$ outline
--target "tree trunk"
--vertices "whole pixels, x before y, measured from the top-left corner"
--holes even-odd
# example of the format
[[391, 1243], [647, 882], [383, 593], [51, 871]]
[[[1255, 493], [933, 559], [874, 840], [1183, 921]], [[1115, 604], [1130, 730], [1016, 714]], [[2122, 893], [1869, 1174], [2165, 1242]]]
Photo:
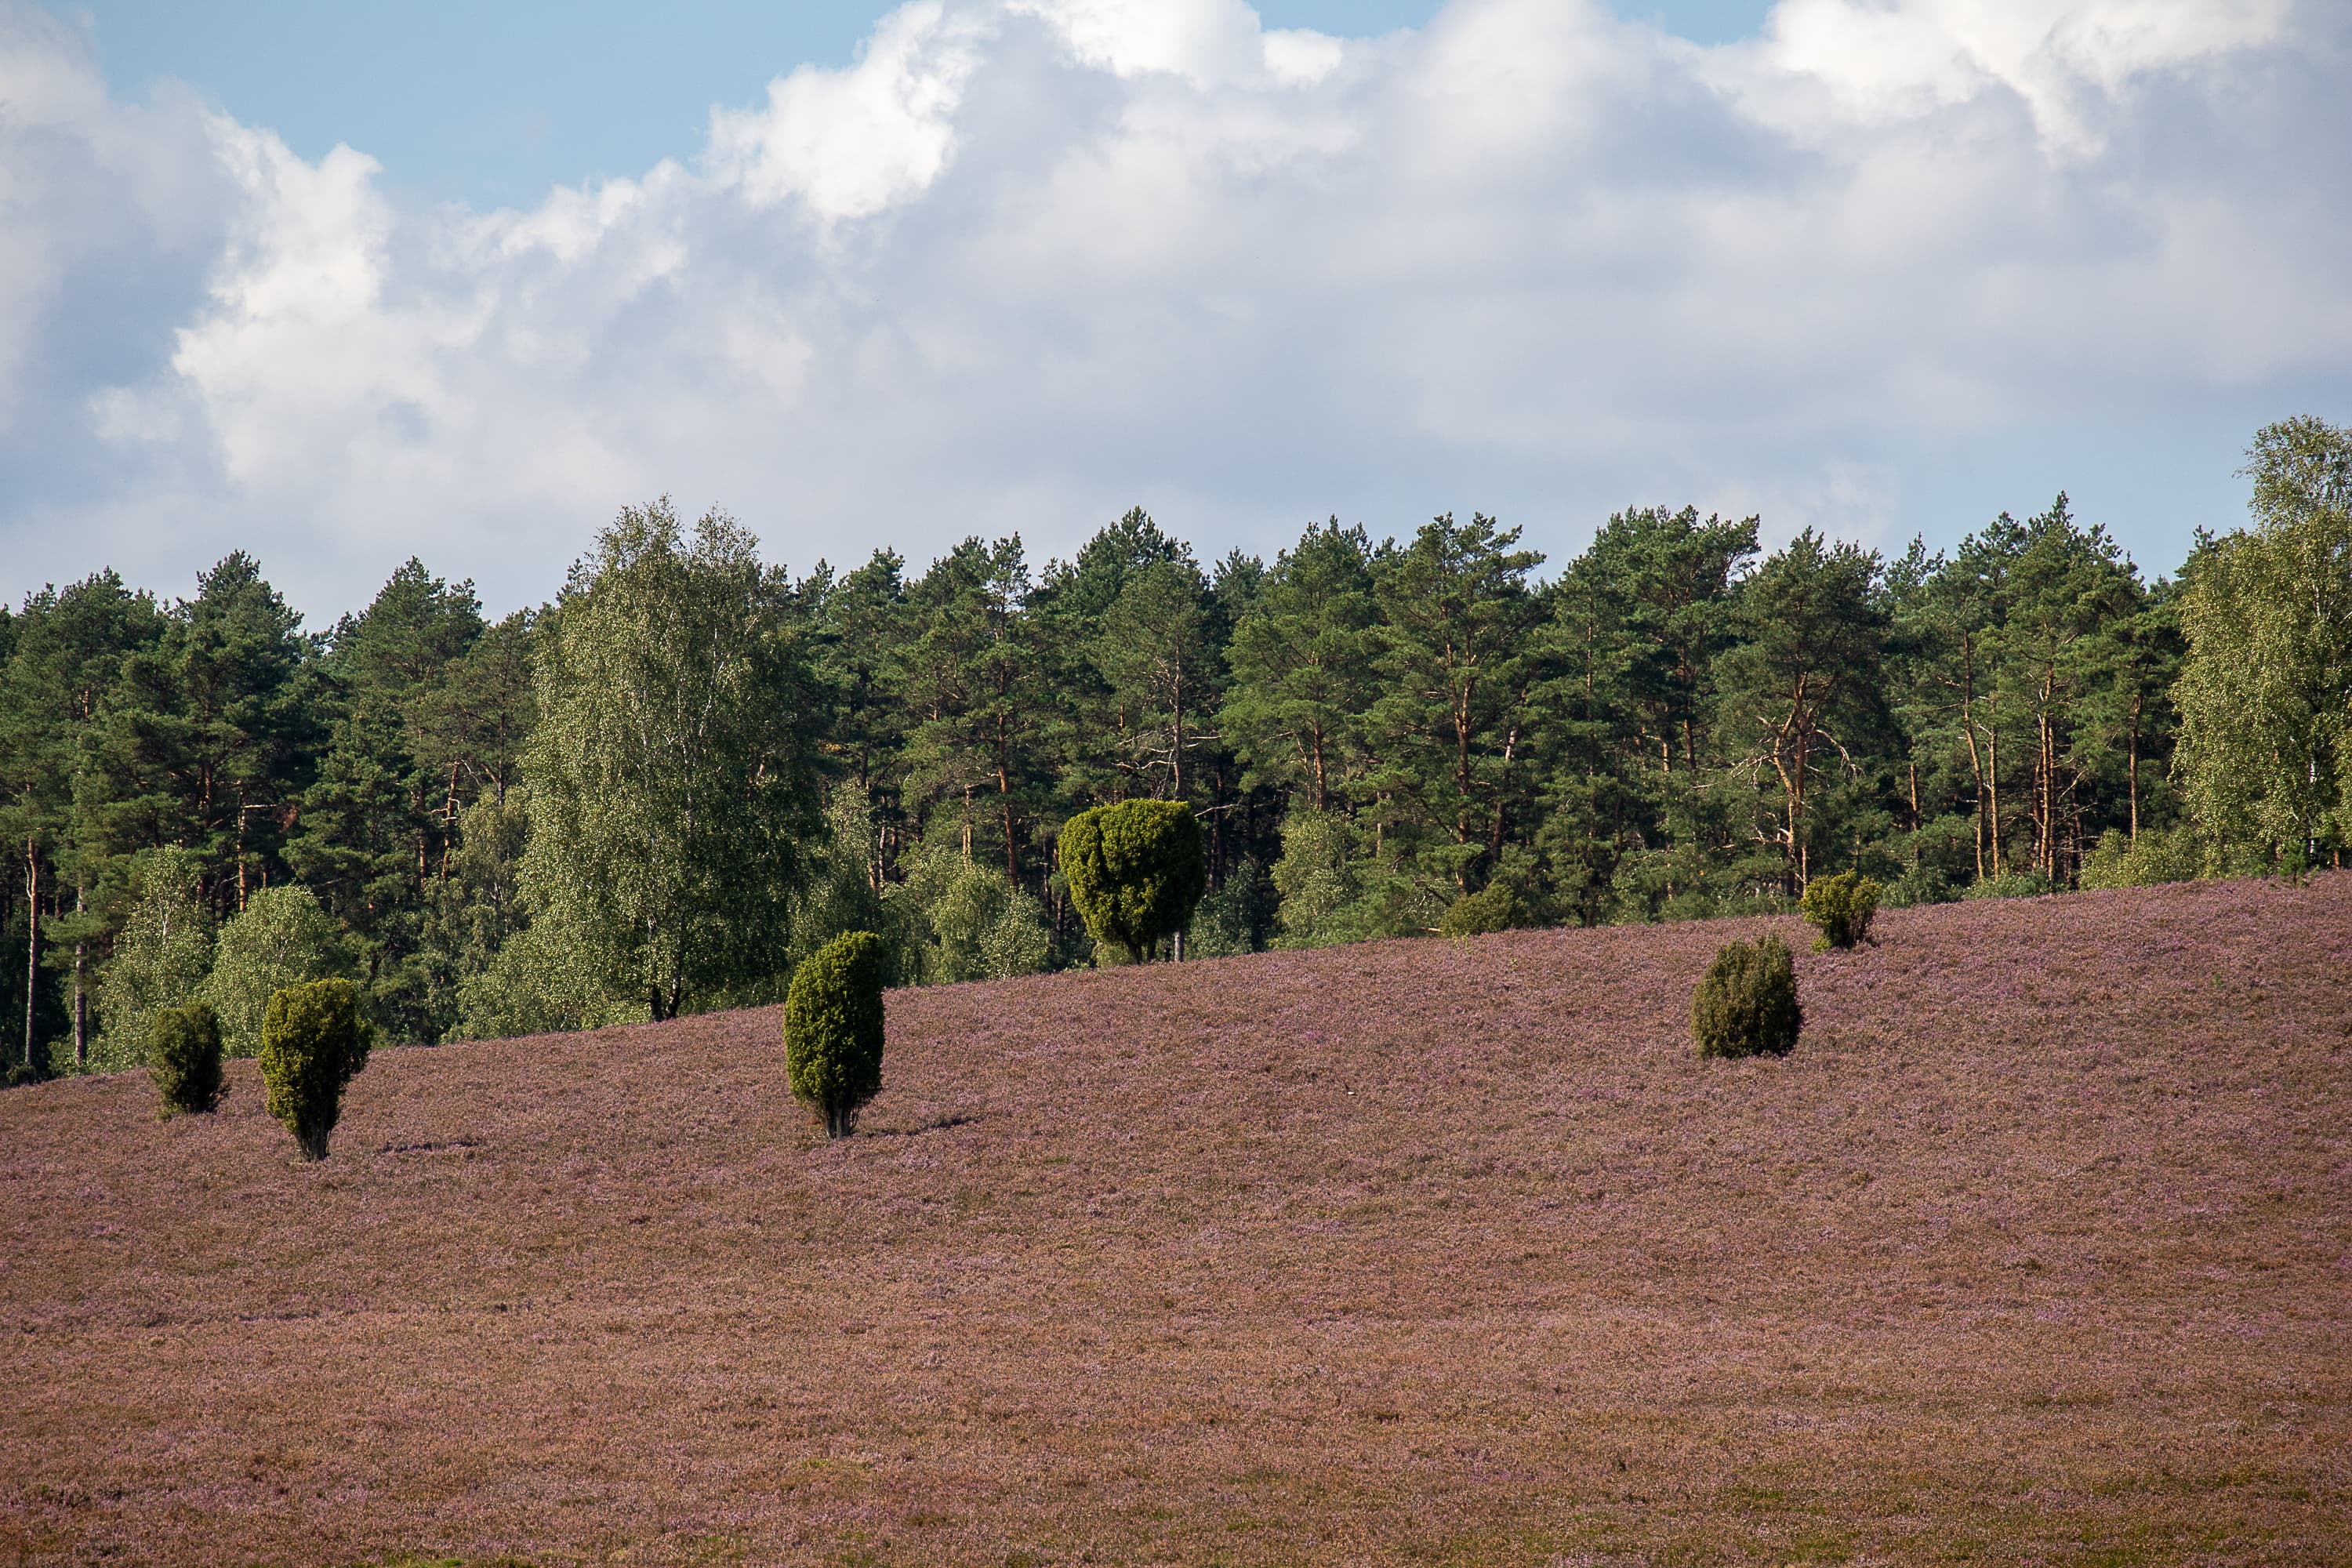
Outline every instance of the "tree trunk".
[[1210, 867], [1212, 889], [1222, 889], [1224, 879], [1224, 844], [1223, 777], [1221, 763], [1212, 772], [1211, 844]]
[[1795, 789], [1790, 800], [1790, 826], [1792, 847], [1795, 851], [1797, 889], [1801, 895], [1809, 883], [1809, 860], [1807, 847], [1799, 838], [1800, 823], [1803, 809], [1809, 745], [1800, 744], [1795, 760]]
[[1013, 808], [1009, 784], [1009, 770], [1000, 739], [997, 773], [1005, 846], [1008, 885], [1016, 889], [1020, 885], [1020, 871]]
[[2003, 875], [2003, 861], [1998, 782], [1997, 724], [1988, 724], [1987, 729], [1988, 763], [1986, 782], [1989, 808], [1989, 825], [1992, 860], [1992, 874], [1996, 880]]
[[1973, 840], [1976, 866], [1976, 879], [1979, 882], [1986, 880], [1987, 796], [1985, 774], [1978, 751], [1974, 723], [1963, 710], [1963, 731], [1969, 755], [1974, 786]]
[[24, 1060], [28, 1070], [37, 1068], [36, 1013], [40, 916], [37, 841], [28, 837], [26, 850], [26, 886], [28, 903], [27, 992], [26, 1007]]
[[457, 816], [457, 784], [462, 763], [452, 763], [445, 804], [442, 850], [440, 858], [439, 881], [446, 885], [448, 877], [455, 839]]
[[1183, 733], [1184, 713], [1182, 703], [1182, 683], [1181, 674], [1171, 688], [1171, 763], [1172, 792], [1171, 798], [1180, 802], [1186, 798], [1183, 771]]
[[2132, 700], [2127, 735], [2127, 763], [2129, 826], [2129, 841], [2136, 847], [2138, 828], [2138, 791], [2137, 787], [2138, 758], [2137, 741], [2141, 713], [2142, 697], [2136, 693]]
[[[85, 942], [78, 939], [75, 945], [72, 1019], [74, 1059], [77, 1071], [86, 1070], [88, 1066], [89, 1012], [85, 975]], [[84, 914], [84, 889], [77, 885], [76, 915]]]

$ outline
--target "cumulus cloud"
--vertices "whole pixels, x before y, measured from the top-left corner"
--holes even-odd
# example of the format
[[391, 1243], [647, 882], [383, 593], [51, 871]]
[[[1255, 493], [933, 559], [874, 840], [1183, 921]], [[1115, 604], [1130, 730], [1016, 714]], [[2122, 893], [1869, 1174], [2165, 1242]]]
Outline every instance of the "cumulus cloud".
[[[162, 586], [240, 544], [320, 612], [355, 604], [410, 552], [507, 605], [543, 597], [600, 521], [657, 491], [731, 508], [796, 566], [896, 543], [920, 561], [968, 532], [1020, 530], [1037, 552], [1066, 550], [1135, 500], [1208, 547], [1272, 547], [1331, 510], [1400, 532], [1436, 509], [1496, 510], [1565, 552], [1613, 505], [1684, 499], [1885, 540], [1950, 521], [1911, 475], [2040, 476], [2067, 431], [2093, 473], [2181, 460], [2181, 443], [2127, 435], [2352, 394], [2351, 216], [2332, 182], [2347, 29], [2340, 12], [2274, 0], [1782, 0], [1758, 39], [1705, 49], [1584, 0], [1454, 0], [1423, 29], [1366, 41], [1265, 29], [1243, 0], [920, 0], [885, 17], [849, 66], [786, 71], [759, 104], [714, 109], [706, 141], [633, 179], [554, 191], [528, 211], [404, 206], [362, 150], [302, 160], [274, 135], [179, 98], [132, 106], [108, 98], [81, 36], [41, 11], [0, 1], [0, 493], [16, 591], [108, 560]], [[1970, 516], [2047, 500], [2032, 491], [1966, 499]]]

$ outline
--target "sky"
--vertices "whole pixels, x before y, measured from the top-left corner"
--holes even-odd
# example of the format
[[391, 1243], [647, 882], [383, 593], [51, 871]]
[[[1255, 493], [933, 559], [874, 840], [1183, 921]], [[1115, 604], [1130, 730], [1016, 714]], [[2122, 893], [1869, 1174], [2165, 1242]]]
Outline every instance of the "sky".
[[2060, 489], [2153, 573], [2176, 567], [2196, 531], [2243, 521], [2242, 450], [2262, 423], [2303, 412], [2352, 423], [2352, 216], [2341, 149], [2352, 145], [2352, 6], [2315, 0], [919, 0], [915, 4], [539, 5], [0, 0], [0, 592], [9, 598], [107, 566], [170, 596], [230, 549], [248, 549], [315, 626], [359, 605], [411, 553], [501, 610], [544, 600], [615, 510], [658, 495], [732, 512], [795, 571], [895, 546], [916, 570], [966, 535], [1019, 532], [1039, 563], [1139, 503], [1207, 556], [1276, 551], [1326, 514], [1402, 536], [1437, 511], [1496, 514], [1562, 565], [1613, 510], [1655, 503], [1759, 517], [1770, 542], [1810, 526], [1891, 552], [2044, 507]]

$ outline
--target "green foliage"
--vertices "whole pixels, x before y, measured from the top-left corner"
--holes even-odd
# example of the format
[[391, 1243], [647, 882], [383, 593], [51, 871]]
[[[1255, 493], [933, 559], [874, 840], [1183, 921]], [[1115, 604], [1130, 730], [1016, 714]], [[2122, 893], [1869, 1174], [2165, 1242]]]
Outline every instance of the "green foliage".
[[1257, 951], [1274, 911], [1262, 868], [1252, 859], [1229, 871], [1222, 887], [1203, 897], [1195, 910], [1185, 934], [1184, 950], [1188, 960], [1242, 955]]
[[[1036, 810], [1051, 764], [1045, 740], [1055, 714], [1055, 662], [1035, 617], [1022, 613], [1032, 588], [1018, 537], [990, 544], [968, 538], [908, 590], [900, 614], [902, 638], [882, 662], [887, 689], [900, 706], [906, 739], [898, 759], [907, 788], [955, 805], [965, 856], [973, 857], [972, 829], [992, 829], [1006, 880], [1021, 879], [1022, 822]], [[849, 605], [855, 618], [843, 630], [852, 636], [874, 620], [870, 582], [863, 587], [868, 602]]]
[[1353, 907], [1362, 891], [1353, 835], [1346, 819], [1335, 814], [1296, 806], [1283, 821], [1282, 854], [1269, 872], [1280, 900], [1276, 916], [1280, 947], [1312, 947], [1356, 939]]
[[[1562, 918], [1594, 923], [1784, 910], [1831, 864], [1882, 883], [1886, 905], [2329, 864], [2352, 847], [2352, 432], [2299, 418], [2256, 437], [2250, 531], [2200, 542], [2177, 584], [2149, 578], [2066, 501], [1888, 560], [1807, 533], [1763, 559], [1755, 523], [1658, 507], [1619, 512], [1556, 577], [1496, 520], [1439, 518], [1401, 542], [1319, 522], [1266, 568], [1237, 552], [1208, 569], [1139, 507], [1033, 576], [1019, 538], [964, 541], [918, 575], [894, 552], [793, 583], [723, 516], [683, 527], [666, 502], [622, 513], [551, 605], [488, 625], [472, 590], [407, 562], [363, 611], [315, 636], [241, 552], [200, 575], [193, 596], [160, 601], [104, 572], [0, 616], [0, 826], [26, 889], [0, 916], [0, 1007], [33, 1075], [70, 1037], [76, 1068], [136, 1064], [155, 1009], [216, 995], [230, 1049], [251, 1049], [256, 1009], [283, 978], [346, 969], [384, 1037], [419, 1040], [578, 1027], [781, 997], [795, 967], [844, 931], [881, 931], [906, 981], [967, 980], [1150, 952], [1181, 929], [1182, 952], [1202, 955]], [[1102, 879], [1043, 863], [1073, 811], [1125, 796], [1190, 805], [1221, 886], [1131, 948], [1087, 934]], [[334, 927], [335, 964], [257, 960], [263, 910], [299, 885]], [[211, 931], [243, 909], [218, 962]]]
[[1530, 923], [1529, 913], [1508, 884], [1496, 880], [1476, 893], [1462, 895], [1447, 910], [1438, 924], [1439, 934], [1449, 937], [1468, 937], [1517, 929]]
[[457, 841], [447, 858], [446, 873], [428, 889], [421, 952], [437, 990], [446, 991], [449, 1020], [441, 1037], [457, 1039], [496, 1037], [496, 1026], [503, 1022], [512, 973], [497, 973], [502, 952], [524, 929], [528, 920], [520, 900], [520, 862], [527, 840], [528, 811], [521, 790], [502, 796], [488, 792], [459, 814]]
[[308, 1160], [325, 1159], [330, 1137], [339, 1120], [345, 1085], [367, 1065], [371, 1032], [360, 1015], [357, 989], [346, 979], [324, 979], [282, 989], [270, 997], [265, 1012], [259, 1060], [269, 1113], [287, 1127]]
[[177, 1113], [212, 1113], [225, 1091], [222, 1066], [223, 1042], [219, 1018], [212, 1007], [200, 1000], [183, 1006], [163, 1008], [151, 1015], [148, 1056], [152, 1079], [159, 1094], [161, 1117], [167, 1119]]
[[836, 937], [855, 931], [879, 931], [884, 923], [877, 836], [870, 792], [854, 781], [845, 781], [835, 786], [825, 810], [826, 837], [808, 880], [795, 899], [792, 922], [792, 953], [795, 966]]
[[983, 965], [989, 978], [1007, 978], [1043, 972], [1051, 961], [1052, 939], [1042, 901], [1024, 889], [1008, 889], [998, 915], [982, 930], [979, 946]]
[[1964, 900], [2027, 898], [2046, 896], [2053, 890], [2051, 882], [2037, 874], [2020, 872], [2010, 872], [2000, 877], [1985, 879], [1970, 884], [1960, 890], [1958, 897]]
[[1400, 857], [1385, 858], [1361, 852], [1378, 838], [1340, 816], [1296, 805], [1284, 820], [1281, 854], [1269, 874], [1278, 898], [1273, 945], [1279, 948], [1308, 948], [1389, 937], [1424, 934], [1436, 928], [1458, 894], [1449, 878], [1417, 872]]
[[2179, 614], [2189, 648], [2175, 691], [2182, 720], [2181, 747], [2191, 811], [2224, 861], [2278, 858], [2315, 864], [2352, 848], [2352, 429], [2303, 417], [2265, 427], [2249, 456], [2257, 528], [2214, 542], [2193, 563]]
[[850, 1136], [860, 1110], [880, 1090], [885, 1040], [884, 989], [889, 974], [889, 946], [875, 932], [852, 932], [835, 939], [800, 967], [789, 988], [782, 1024], [788, 1077], [794, 1096], [817, 1110], [831, 1138]]
[[459, 986], [460, 1018], [455, 1032], [457, 1038], [507, 1038], [542, 1033], [563, 1032], [648, 1021], [648, 1003], [615, 992], [589, 959], [593, 945], [570, 934], [565, 924], [566, 911], [560, 910], [543, 913], [503, 943], [483, 971], [467, 976]]
[[705, 514], [689, 542], [667, 500], [624, 510], [575, 573], [538, 645], [538, 721], [523, 764], [530, 786], [530, 836], [520, 865], [527, 903], [565, 946], [561, 964], [602, 993], [598, 1006], [641, 998], [656, 1020], [757, 991], [790, 956], [784, 937], [804, 868], [804, 847], [820, 828], [808, 726], [812, 710], [789, 581], [759, 561], [751, 535], [723, 514]]
[[1060, 840], [1059, 859], [1076, 909], [1097, 941], [1118, 944], [1132, 962], [1145, 962], [1159, 941], [1184, 930], [1206, 886], [1206, 866], [1199, 826], [1188, 803], [1133, 799], [1080, 813], [1065, 825]]
[[197, 993], [216, 1012], [226, 1053], [233, 1058], [251, 1057], [260, 1051], [264, 1019], [269, 999], [282, 989], [349, 972], [349, 964], [335, 926], [308, 887], [287, 886], [262, 889], [220, 931], [212, 971]]
[[1878, 882], [1851, 870], [1829, 876], [1815, 876], [1806, 888], [1800, 902], [1802, 914], [1819, 931], [1813, 950], [1849, 949], [1866, 939], [1883, 890]]
[[97, 997], [102, 1031], [95, 1055], [98, 1066], [119, 1069], [144, 1062], [154, 1013], [192, 1000], [212, 968], [215, 947], [211, 912], [198, 900], [200, 870], [194, 855], [174, 848], [154, 851], [141, 859], [136, 902], [97, 984]]
[[1040, 972], [1050, 964], [1052, 940], [1041, 901], [1024, 890], [1008, 886], [1003, 872], [966, 858], [954, 842], [939, 842], [925, 847], [905, 882], [891, 889], [884, 903], [887, 928], [892, 936], [897, 972], [912, 984], [950, 984], [1003, 978]]
[[1213, 712], [1219, 683], [1223, 632], [1205, 580], [1187, 553], [1182, 559], [1155, 562], [1130, 573], [1087, 647], [1087, 656], [1110, 690], [1122, 722], [1124, 745], [1110, 758], [1129, 787], [1184, 797], [1197, 782], [1197, 769], [1210, 736], [1204, 716]]
[[1494, 822], [1527, 809], [1532, 775], [1520, 763], [1520, 741], [1547, 707], [1555, 647], [1549, 608], [1528, 579], [1543, 556], [1517, 547], [1520, 532], [1482, 514], [1461, 525], [1448, 513], [1422, 527], [1408, 546], [1383, 552], [1372, 571], [1381, 623], [1372, 636], [1380, 689], [1363, 721], [1377, 759], [1360, 789], [1371, 797], [1369, 815], [1389, 841], [1382, 847], [1410, 880], [1451, 890], [1492, 872]]
[[2184, 827], [2167, 832], [2147, 831], [2134, 843], [2120, 829], [2108, 829], [2083, 863], [2080, 880], [2085, 889], [2147, 886], [2196, 879], [2205, 872], [2206, 850], [2193, 827]]
[[1752, 943], [1736, 942], [1727, 944], [1706, 970], [1695, 993], [1691, 1014], [1694, 1037], [1701, 1058], [1737, 1058], [1762, 1055], [1786, 1056], [1796, 1045], [1802, 1023], [1790, 951], [1776, 935], [1767, 932]]
[[1372, 546], [1361, 526], [1343, 530], [1336, 518], [1312, 529], [1267, 572], [1252, 606], [1234, 627], [1229, 654], [1234, 683], [1221, 717], [1222, 726], [1235, 738], [1253, 781], [1297, 790], [1318, 811], [1329, 811], [1360, 752], [1360, 721], [1375, 694], [1370, 632], [1378, 615], [1372, 589]]
[[1831, 542], [1809, 529], [1764, 561], [1741, 591], [1744, 639], [1721, 660], [1725, 728], [1741, 738], [1744, 765], [1767, 784], [1757, 803], [1757, 833], [1780, 851], [1789, 891], [1810, 880], [1807, 871], [1822, 841], [1826, 787], [1855, 778], [1854, 755], [1866, 737], [1886, 728], [1881, 673], [1886, 616], [1878, 600], [1879, 559], [1853, 544]]

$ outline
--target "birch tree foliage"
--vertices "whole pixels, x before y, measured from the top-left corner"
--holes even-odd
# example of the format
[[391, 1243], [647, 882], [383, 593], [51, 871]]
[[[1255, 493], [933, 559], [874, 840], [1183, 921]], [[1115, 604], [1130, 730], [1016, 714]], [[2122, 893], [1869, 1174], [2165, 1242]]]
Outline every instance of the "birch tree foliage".
[[574, 570], [540, 647], [537, 725], [525, 760], [532, 825], [520, 875], [533, 914], [562, 937], [563, 969], [593, 979], [614, 996], [641, 998], [654, 1019], [756, 994], [783, 968], [791, 905], [819, 818], [803, 668], [786, 577], [760, 563], [751, 535], [722, 513], [706, 513], [688, 541], [667, 499], [624, 510]]
[[2180, 610], [2189, 649], [2174, 695], [2182, 719], [2181, 755], [2192, 813], [2222, 858], [2337, 859], [2352, 842], [2352, 431], [2307, 416], [2264, 427], [2249, 453], [2255, 528], [2217, 541], [2193, 563]]

